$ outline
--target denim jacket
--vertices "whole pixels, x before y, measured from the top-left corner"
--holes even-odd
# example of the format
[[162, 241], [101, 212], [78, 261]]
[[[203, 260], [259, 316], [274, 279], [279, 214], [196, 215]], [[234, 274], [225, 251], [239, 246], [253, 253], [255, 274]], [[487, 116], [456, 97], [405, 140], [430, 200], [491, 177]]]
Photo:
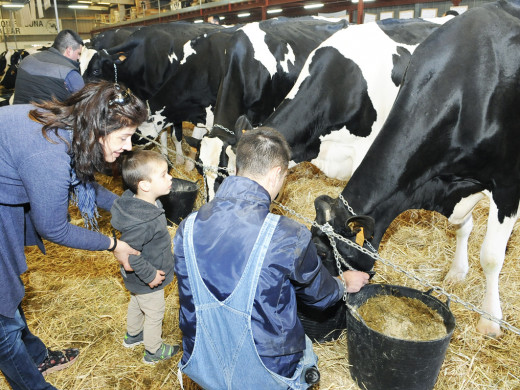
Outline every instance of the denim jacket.
[[[260, 357], [273, 357], [301, 353], [305, 348], [304, 330], [297, 316], [297, 303], [324, 309], [336, 303], [342, 296], [343, 288], [338, 279], [332, 277], [322, 264], [311, 238], [310, 231], [303, 225], [287, 217], [281, 217], [270, 244], [263, 264], [255, 297], [251, 320], [254, 340]], [[194, 226], [194, 248], [200, 273], [207, 287], [217, 299], [223, 300], [232, 292], [241, 276], [262, 224], [268, 213], [271, 202], [269, 193], [255, 181], [239, 176], [232, 176], [225, 179], [213, 200], [200, 208]], [[183, 333], [183, 364], [188, 360], [194, 345], [196, 324], [196, 318], [183, 251], [184, 222], [179, 225], [174, 241], [175, 270], [178, 280], [180, 303], [180, 327]]]

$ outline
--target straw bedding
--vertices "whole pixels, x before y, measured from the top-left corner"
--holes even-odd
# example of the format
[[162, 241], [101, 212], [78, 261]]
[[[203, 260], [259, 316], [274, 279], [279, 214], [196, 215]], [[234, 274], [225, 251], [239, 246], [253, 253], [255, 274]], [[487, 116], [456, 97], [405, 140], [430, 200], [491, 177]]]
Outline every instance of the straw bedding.
[[[67, 248], [47, 243], [47, 255], [43, 256], [35, 247], [26, 248], [29, 271], [22, 276], [27, 290], [23, 304], [30, 328], [52, 348], [78, 347], [82, 350], [78, 361], [66, 370], [48, 375], [47, 380], [57, 388], [70, 390], [89, 389], [180, 389], [176, 370], [180, 355], [151, 367], [142, 363], [143, 346], [138, 346], [134, 350], [124, 348], [121, 343], [125, 332], [126, 310], [129, 295], [122, 283], [117, 262], [109, 252], [91, 252]], [[445, 218], [437, 213], [415, 210], [404, 213], [395, 220], [387, 231], [380, 248], [380, 255], [410, 272], [457, 295], [465, 301], [479, 306], [484, 292], [484, 276], [479, 263], [479, 250], [485, 231], [487, 212], [484, 201], [474, 212], [475, 226], [469, 242], [470, 270], [465, 282], [454, 286], [443, 286], [443, 277], [448, 271], [455, 248], [454, 231]], [[520, 335], [506, 331], [500, 339], [487, 338], [477, 333], [475, 327], [479, 315], [459, 304], [451, 303], [451, 309], [456, 319], [457, 325], [436, 385], [435, 390], [472, 389], [520, 390]], [[314, 219], [314, 199], [321, 194], [338, 195], [346, 183], [327, 178], [308, 162], [291, 170], [280, 202], [309, 219]], [[504, 319], [516, 327], [520, 328], [520, 230], [518, 226], [509, 242], [504, 266], [499, 279]], [[359, 389], [349, 376], [346, 339], [344, 334], [338, 341], [315, 345], [322, 382], [314, 389]], [[175, 281], [166, 288], [166, 311], [162, 335], [167, 343], [181, 343], [181, 334], [178, 328], [178, 298]], [[426, 290], [422, 286], [389, 267], [376, 263], [374, 282], [395, 284]], [[120, 177], [99, 176], [99, 180], [107, 187], [118, 193], [122, 192]], [[171, 173], [175, 177], [197, 180], [201, 179], [195, 171], [187, 173], [178, 165]], [[102, 212], [101, 228], [105, 233], [109, 233], [110, 215]], [[184, 385], [188, 390], [199, 389], [196, 385], [185, 378]], [[73, 222], [80, 224], [78, 212], [71, 208]], [[0, 374], [0, 389], [8, 389], [7, 383]], [[173, 238], [176, 230], [175, 225], [169, 229]], [[199, 207], [203, 200], [200, 195], [195, 206]], [[275, 212], [283, 213], [280, 208], [274, 207]]]

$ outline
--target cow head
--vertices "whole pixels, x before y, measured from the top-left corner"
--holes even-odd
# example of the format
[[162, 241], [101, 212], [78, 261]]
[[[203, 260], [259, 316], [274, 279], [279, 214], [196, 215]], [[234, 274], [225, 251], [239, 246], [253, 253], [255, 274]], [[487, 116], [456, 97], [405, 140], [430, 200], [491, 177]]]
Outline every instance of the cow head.
[[[365, 241], [372, 238], [375, 224], [373, 218], [366, 216], [353, 216], [342, 203], [340, 199], [334, 199], [326, 195], [323, 195], [315, 199], [316, 221], [318, 224], [322, 225], [328, 222], [336, 233], [368, 249]], [[351, 246], [339, 240], [335, 240], [336, 246], [340, 254], [347, 263], [355, 269], [366, 272], [372, 270], [374, 263], [374, 259]], [[338, 275], [336, 264], [331, 245], [327, 234], [317, 227], [312, 227], [311, 231], [313, 241], [324, 264], [329, 271], [333, 270], [332, 275]], [[342, 266], [342, 271], [346, 270], [346, 267]]]
[[[241, 116], [238, 120], [233, 131], [218, 126], [214, 126], [209, 134], [204, 136], [200, 143], [199, 160], [204, 166], [213, 167], [218, 167], [218, 172], [227, 175], [228, 173], [235, 174], [235, 154], [236, 146], [243, 132], [253, 128], [245, 116]], [[208, 190], [208, 200], [212, 199], [219, 186], [223, 179], [222, 176], [217, 175], [214, 171], [206, 171], [206, 183]], [[221, 169], [226, 168], [227, 170]]]
[[127, 58], [125, 53], [121, 52], [111, 53], [106, 50], [101, 50], [92, 56], [84, 73], [84, 78], [88, 80], [103, 79], [103, 80], [116, 81], [115, 67], [122, 64]]

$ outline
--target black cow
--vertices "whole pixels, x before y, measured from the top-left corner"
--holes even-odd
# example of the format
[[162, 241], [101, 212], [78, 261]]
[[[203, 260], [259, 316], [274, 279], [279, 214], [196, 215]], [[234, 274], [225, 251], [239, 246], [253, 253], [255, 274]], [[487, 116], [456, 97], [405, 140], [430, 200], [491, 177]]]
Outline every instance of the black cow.
[[91, 39], [88, 45], [89, 48], [99, 51], [99, 50], [111, 48], [125, 42], [131, 34], [138, 30], [142, 28], [141, 26], [130, 26], [126, 27], [115, 28], [101, 32]]
[[[520, 2], [516, 0], [491, 3], [472, 9], [441, 27], [427, 38], [414, 52], [396, 101], [381, 131], [341, 195], [357, 214], [373, 217], [376, 224], [372, 243], [377, 249], [387, 227], [402, 212], [409, 209], [424, 209], [437, 211], [470, 232], [472, 225], [471, 211], [479, 200], [486, 196], [491, 200], [487, 232], [481, 250], [481, 261], [486, 277], [486, 291], [482, 306], [483, 310], [498, 318], [502, 317], [499, 298], [498, 277], [505, 255], [506, 245], [518, 216], [520, 197], [520, 112], [518, 108], [520, 100]], [[318, 223], [328, 221], [337, 232], [350, 237], [353, 233], [347, 223], [352, 216], [343, 201], [322, 195], [315, 202]], [[465, 277], [468, 269], [467, 255], [457, 256], [446, 278], [450, 281], [459, 281]], [[372, 261], [342, 242], [337, 242], [340, 253], [346, 258], [361, 262]], [[495, 336], [500, 334], [499, 324], [482, 317], [476, 329], [483, 333]], [[316, 238], [326, 241], [322, 233], [314, 231]]]

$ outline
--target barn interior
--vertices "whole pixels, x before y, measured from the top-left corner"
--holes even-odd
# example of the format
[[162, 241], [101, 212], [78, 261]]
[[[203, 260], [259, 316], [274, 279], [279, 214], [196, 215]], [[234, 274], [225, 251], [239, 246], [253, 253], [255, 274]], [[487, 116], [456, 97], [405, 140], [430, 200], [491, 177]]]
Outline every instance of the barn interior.
[[[35, 246], [26, 248], [29, 271], [22, 276], [27, 290], [23, 304], [30, 328], [50, 346], [57, 348], [77, 347], [81, 349], [79, 360], [68, 369], [48, 375], [47, 380], [55, 387], [68, 390], [101, 389], [142, 390], [181, 389], [176, 369], [181, 355], [151, 367], [141, 363], [142, 349], [129, 350], [120, 345], [125, 326], [128, 291], [124, 288], [116, 261], [110, 253], [75, 250], [46, 242], [47, 254], [43, 256]], [[448, 286], [443, 281], [455, 252], [455, 233], [452, 225], [440, 214], [423, 210], [411, 210], [400, 215], [391, 225], [384, 236], [378, 254], [389, 263], [376, 262], [374, 283], [388, 283], [427, 291], [424, 281], [461, 298], [461, 302], [449, 302], [450, 308], [456, 319], [456, 327], [434, 389], [439, 390], [520, 390], [520, 335], [506, 329], [500, 338], [487, 337], [476, 331], [479, 314], [473, 308], [480, 305], [485, 289], [484, 276], [479, 260], [480, 245], [486, 232], [488, 203], [482, 201], [473, 214], [475, 226], [468, 245], [470, 270], [465, 282]], [[113, 0], [102, 1], [62, 0], [32, 0], [28, 1], [0, 1], [0, 17], [2, 25], [2, 50], [51, 45], [58, 28], [75, 30], [86, 40], [103, 31], [124, 26], [142, 26], [183, 20], [196, 23], [205, 22], [210, 15], [219, 15], [223, 24], [247, 23], [281, 16], [290, 17], [317, 15], [343, 18], [358, 24], [390, 17], [439, 17], [451, 9], [465, 10], [489, 2], [482, 0], [424, 1], [390, 0], [360, 1], [244, 0], [215, 1]], [[309, 162], [291, 169], [285, 188], [278, 202], [294, 212], [275, 204], [273, 211], [307, 225], [315, 218], [314, 199], [320, 195], [338, 196], [347, 182], [328, 178]], [[338, 340], [315, 344], [322, 381], [313, 390], [363, 389], [351, 378], [346, 336], [343, 332]], [[520, 223], [518, 221], [508, 244], [505, 263], [500, 275], [500, 290], [504, 320], [516, 327], [520, 326]], [[182, 336], [178, 326], [178, 297], [175, 281], [166, 290], [167, 308], [163, 330], [165, 341], [180, 344]], [[188, 171], [176, 161], [171, 142], [168, 149], [172, 176], [203, 184], [204, 179], [196, 170]], [[123, 193], [122, 179], [117, 174], [97, 176], [98, 181], [117, 194]], [[110, 214], [103, 212], [99, 227], [103, 233], [110, 235]], [[204, 204], [205, 189], [201, 184], [194, 209]], [[71, 206], [72, 224], [83, 225], [77, 209]], [[184, 389], [197, 390], [201, 388], [184, 376]], [[9, 386], [0, 373], [0, 390], [8, 390]], [[184, 123], [184, 134], [190, 135], [194, 124]], [[183, 141], [184, 156], [189, 155], [190, 147]], [[168, 229], [173, 238], [177, 228], [175, 224]], [[441, 301], [446, 302], [446, 295], [434, 293]], [[154, 143], [147, 147], [159, 150]]]
[[292, 17], [316, 15], [346, 19], [351, 23], [360, 23], [387, 18], [439, 17], [451, 9], [462, 11], [489, 2], [484, 0], [420, 1], [412, 0], [377, 0], [373, 1], [357, 0], [243, 0], [212, 1], [208, 0], [85, 0], [5, 0], [0, 2], [0, 18], [2, 22], [2, 49], [25, 49], [35, 46], [50, 46], [56, 31], [56, 20], [62, 29], [71, 29], [78, 32], [84, 39], [88, 39], [105, 30], [125, 26], [140, 26], [182, 20], [190, 21], [195, 23], [206, 22], [211, 15], [219, 15], [222, 24], [230, 25], [264, 20], [276, 17]]

